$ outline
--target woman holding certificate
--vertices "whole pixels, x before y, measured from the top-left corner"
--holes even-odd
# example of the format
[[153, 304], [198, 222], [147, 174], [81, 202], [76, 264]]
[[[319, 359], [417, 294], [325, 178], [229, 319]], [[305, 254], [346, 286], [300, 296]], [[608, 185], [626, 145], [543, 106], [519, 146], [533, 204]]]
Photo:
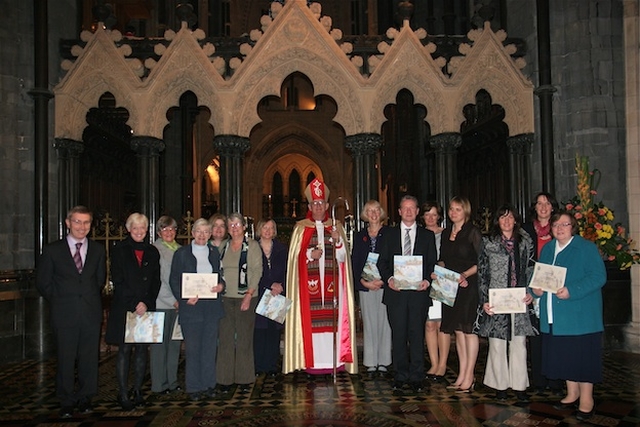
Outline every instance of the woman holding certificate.
[[566, 274], [563, 286], [556, 291], [543, 289], [545, 284], [536, 283], [533, 276], [530, 286], [536, 296], [540, 297], [540, 327], [542, 334], [542, 372], [548, 379], [561, 379], [566, 381], [567, 395], [553, 407], [560, 410], [576, 409], [576, 418], [581, 421], [591, 418], [594, 414], [593, 385], [602, 381], [602, 350], [603, 314], [601, 289], [606, 281], [606, 270], [601, 256], [595, 244], [578, 235], [578, 225], [576, 219], [568, 213], [561, 211], [553, 215], [550, 221], [554, 239], [542, 249], [538, 262], [546, 264], [566, 268]]
[[[127, 312], [134, 312], [139, 316], [156, 309], [156, 300], [161, 286], [160, 265], [160, 256], [158, 250], [147, 241], [148, 219], [144, 214], [134, 213], [128, 217], [125, 226], [130, 235], [113, 248], [111, 262], [111, 279], [114, 285], [114, 292], [110, 310], [105, 338], [108, 344], [118, 345], [118, 353], [116, 359], [116, 375], [119, 389], [118, 402], [124, 411], [131, 410], [136, 406], [145, 406], [145, 400], [142, 394], [142, 387], [145, 379], [149, 344], [139, 343], [124, 343]], [[133, 392], [133, 402], [130, 398], [128, 384], [130, 362], [132, 350], [135, 350], [133, 358], [135, 377]]]
[[471, 204], [467, 198], [456, 196], [451, 199], [448, 210], [450, 222], [442, 233], [439, 265], [453, 271], [459, 273], [459, 286], [454, 305], [451, 307], [443, 303], [442, 310], [441, 333], [447, 334], [456, 333], [456, 347], [459, 363], [459, 372], [456, 381], [447, 388], [463, 393], [469, 393], [473, 391], [475, 384], [474, 372], [479, 348], [479, 337], [473, 333], [473, 326], [476, 319], [478, 304], [477, 274], [477, 263], [482, 237], [480, 231], [470, 222], [471, 212]]
[[533, 244], [529, 235], [520, 228], [520, 215], [509, 205], [502, 205], [495, 214], [491, 235], [483, 238], [483, 247], [478, 260], [478, 286], [482, 311], [478, 316], [478, 336], [488, 337], [489, 347], [484, 380], [484, 384], [496, 390], [496, 398], [504, 401], [507, 397], [507, 389], [511, 388], [520, 402], [528, 402], [526, 390], [528, 386], [526, 337], [538, 334], [531, 322], [531, 316], [534, 316], [532, 303], [533, 298], [526, 289], [530, 268], [530, 261], [533, 256]]
[[[179, 302], [179, 321], [182, 329], [185, 345], [185, 368], [186, 391], [191, 400], [195, 401], [216, 396], [216, 360], [219, 323], [224, 314], [223, 302], [220, 294], [225, 288], [223, 280], [220, 276], [220, 255], [216, 247], [208, 243], [212, 230], [211, 224], [205, 219], [201, 218], [194, 222], [192, 232], [194, 239], [190, 244], [179, 248], [174, 254], [169, 281], [174, 295]], [[203, 275], [206, 274], [218, 274], [216, 283], [212, 283], [208, 293], [202, 296], [188, 297], [184, 296], [183, 281], [191, 275]]]
[[363, 323], [363, 363], [367, 370], [367, 375], [372, 378], [377, 374], [381, 376], [385, 376], [392, 361], [391, 352], [391, 330], [388, 319], [386, 307], [382, 302], [383, 292], [383, 282], [376, 265], [378, 256], [388, 229], [389, 228], [381, 223], [386, 219], [386, 214], [378, 201], [370, 199], [364, 206], [360, 218], [367, 223], [367, 227], [360, 230], [354, 238], [352, 253], [352, 264], [355, 288], [358, 292]]
[[[442, 304], [440, 301], [433, 299], [432, 304], [429, 308], [427, 319], [425, 326], [425, 338], [431, 366], [426, 374], [427, 379], [436, 382], [446, 383], [444, 376], [446, 372], [447, 363], [450, 346], [450, 335], [446, 334], [440, 333], [440, 328], [442, 317]], [[441, 225], [443, 218], [443, 211], [441, 205], [436, 201], [426, 201], [421, 207], [422, 217], [426, 228], [434, 233], [437, 253], [439, 259], [440, 253], [441, 240], [443, 229]]]
[[231, 237], [221, 249], [221, 259], [226, 287], [224, 302], [225, 317], [220, 321], [220, 333], [217, 366], [217, 374], [221, 390], [226, 393], [234, 383], [239, 385], [240, 391], [248, 391], [255, 380], [253, 340], [259, 282], [263, 273], [262, 258], [262, 252], [258, 242], [245, 236], [246, 223], [242, 214], [236, 212], [228, 215], [227, 226]]
[[[287, 247], [276, 239], [277, 233], [276, 222], [271, 219], [259, 221], [256, 229], [259, 238], [258, 242], [262, 251], [262, 260], [263, 270], [259, 285], [259, 300], [268, 289], [272, 295], [285, 295], [285, 282], [287, 262]], [[283, 324], [279, 323], [264, 316], [256, 316], [254, 334], [254, 357], [256, 374], [264, 373], [273, 376], [277, 374], [280, 351], [280, 341]]]

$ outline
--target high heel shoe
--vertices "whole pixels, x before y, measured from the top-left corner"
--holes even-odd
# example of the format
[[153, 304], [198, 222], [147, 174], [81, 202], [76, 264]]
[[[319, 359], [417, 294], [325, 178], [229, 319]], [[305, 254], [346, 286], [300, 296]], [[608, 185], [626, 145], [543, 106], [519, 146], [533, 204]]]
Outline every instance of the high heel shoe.
[[578, 405], [579, 399], [576, 399], [576, 400], [572, 402], [566, 403], [559, 401], [552, 405], [554, 409], [561, 411], [572, 409], [576, 409], [577, 405]]
[[459, 388], [456, 390], [456, 393], [471, 393], [474, 391], [475, 387], [475, 381], [473, 381], [469, 388], [465, 389]]
[[576, 410], [575, 416], [578, 421], [584, 421], [588, 420], [594, 416], [595, 412], [595, 403], [594, 405], [591, 410], [592, 411], [586, 412], [581, 411], [578, 407]]

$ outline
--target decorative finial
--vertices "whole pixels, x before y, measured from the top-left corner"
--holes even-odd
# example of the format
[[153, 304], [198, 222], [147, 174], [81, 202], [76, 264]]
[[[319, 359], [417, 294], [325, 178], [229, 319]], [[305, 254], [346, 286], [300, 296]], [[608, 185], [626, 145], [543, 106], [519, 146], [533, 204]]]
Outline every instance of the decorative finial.
[[413, 2], [408, 0], [406, 1], [400, 1], [398, 4], [398, 14], [402, 21], [406, 21], [410, 20], [413, 13], [414, 7]]
[[112, 14], [113, 12], [111, 4], [104, 4], [104, 0], [100, 0], [92, 9], [92, 13], [94, 18], [99, 22], [105, 23]]
[[187, 22], [189, 29], [196, 25], [197, 20], [197, 16], [194, 12], [193, 7], [189, 2], [184, 1], [179, 3], [176, 7], [176, 15], [181, 22]]

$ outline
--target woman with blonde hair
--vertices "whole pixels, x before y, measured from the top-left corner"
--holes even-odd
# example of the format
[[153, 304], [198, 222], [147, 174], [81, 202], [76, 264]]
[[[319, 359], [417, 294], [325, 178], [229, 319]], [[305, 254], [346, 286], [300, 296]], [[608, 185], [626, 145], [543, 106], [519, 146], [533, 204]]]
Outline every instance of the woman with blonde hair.
[[[285, 282], [287, 263], [287, 247], [276, 239], [277, 235], [277, 227], [274, 219], [265, 219], [258, 222], [257, 227], [258, 242], [262, 251], [262, 262], [263, 270], [259, 285], [258, 301], [268, 289], [272, 295], [285, 295]], [[256, 374], [264, 373], [273, 376], [277, 374], [280, 354], [280, 339], [284, 325], [263, 316], [256, 316], [254, 331], [254, 357]]]
[[372, 257], [377, 257], [382, 246], [388, 229], [383, 223], [386, 218], [386, 214], [378, 201], [370, 199], [364, 206], [360, 218], [367, 223], [367, 227], [360, 230], [354, 238], [352, 253], [352, 264], [355, 289], [358, 291], [363, 323], [363, 362], [368, 374], [371, 378], [374, 374], [385, 375], [392, 360], [391, 351], [391, 329], [388, 320], [386, 306], [382, 303], [383, 289], [383, 282], [377, 268], [371, 270], [375, 265]]
[[459, 364], [459, 371], [457, 379], [449, 388], [464, 393], [471, 393], [475, 386], [474, 372], [479, 348], [479, 337], [473, 333], [473, 328], [476, 318], [479, 299], [477, 284], [477, 266], [482, 237], [481, 233], [471, 222], [471, 206], [468, 198], [456, 196], [450, 200], [448, 210], [449, 224], [442, 233], [439, 265], [459, 273], [459, 286], [453, 308], [443, 303], [442, 312], [441, 333], [448, 334], [456, 333], [456, 347]]
[[[134, 213], [127, 218], [126, 228], [129, 233], [126, 239], [116, 245], [111, 252], [111, 277], [114, 287], [114, 292], [105, 337], [106, 343], [119, 346], [116, 358], [116, 375], [119, 387], [118, 402], [123, 410], [131, 410], [136, 406], [140, 407], [145, 405], [145, 400], [142, 394], [142, 388], [145, 378], [149, 344], [125, 343], [124, 339], [127, 312], [134, 312], [139, 316], [156, 309], [156, 300], [161, 286], [160, 267], [160, 256], [158, 250], [147, 241], [148, 219], [144, 214]], [[133, 403], [130, 398], [128, 386], [129, 368], [131, 353], [134, 348], [134, 364], [135, 380], [133, 390]]]

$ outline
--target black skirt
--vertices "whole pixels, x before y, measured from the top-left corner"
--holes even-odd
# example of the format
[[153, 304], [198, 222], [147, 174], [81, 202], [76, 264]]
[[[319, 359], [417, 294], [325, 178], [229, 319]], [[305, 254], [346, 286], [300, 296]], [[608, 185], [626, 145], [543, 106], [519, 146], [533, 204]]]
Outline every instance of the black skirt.
[[542, 374], [549, 379], [558, 379], [578, 382], [597, 383], [602, 383], [602, 332], [575, 336], [560, 336], [542, 333]]

